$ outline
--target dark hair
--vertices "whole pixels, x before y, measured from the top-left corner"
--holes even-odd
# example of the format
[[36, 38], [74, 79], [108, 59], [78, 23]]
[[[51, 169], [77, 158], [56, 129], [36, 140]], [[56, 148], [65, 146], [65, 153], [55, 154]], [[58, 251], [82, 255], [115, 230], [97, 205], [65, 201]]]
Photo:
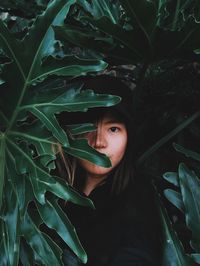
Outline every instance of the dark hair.
[[[76, 123], [83, 123], [88, 121], [92, 122], [96, 122], [100, 118], [108, 111], [112, 113], [124, 123], [126, 127], [128, 135], [128, 144], [126, 149], [125, 154], [120, 163], [113, 170], [111, 174], [112, 176], [112, 193], [116, 194], [120, 194], [130, 183], [133, 179], [133, 161], [132, 150], [133, 134], [132, 111], [132, 95], [131, 91], [120, 79], [113, 77], [102, 75], [101, 76], [91, 77], [87, 77], [81, 80], [84, 84], [83, 89], [92, 89], [96, 93], [103, 93], [117, 95], [121, 97], [121, 102], [117, 105], [112, 107], [96, 108], [91, 108], [87, 113], [78, 112], [70, 114], [62, 113], [59, 119], [61, 125], [65, 124]], [[84, 174], [79, 172], [82, 170], [77, 166], [77, 158], [72, 158], [69, 172], [72, 177], [71, 185], [80, 190], [84, 184], [84, 179], [81, 180], [76, 178], [76, 177]]]

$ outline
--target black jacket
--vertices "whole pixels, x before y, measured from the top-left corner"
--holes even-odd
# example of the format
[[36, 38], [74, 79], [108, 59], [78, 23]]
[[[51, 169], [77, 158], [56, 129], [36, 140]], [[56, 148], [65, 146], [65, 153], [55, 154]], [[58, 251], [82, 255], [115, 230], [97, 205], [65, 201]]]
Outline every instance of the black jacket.
[[[117, 196], [111, 193], [111, 187], [112, 179], [110, 178], [107, 182], [94, 190], [89, 196], [94, 203], [96, 209], [94, 210], [69, 203], [63, 207], [72, 223], [75, 227], [80, 240], [88, 256], [88, 261], [87, 266], [161, 266], [160, 260], [159, 221], [155, 210], [153, 196], [150, 188], [143, 185], [129, 186], [121, 195]], [[65, 249], [63, 259], [66, 266], [77, 266], [82, 265], [70, 250]]]

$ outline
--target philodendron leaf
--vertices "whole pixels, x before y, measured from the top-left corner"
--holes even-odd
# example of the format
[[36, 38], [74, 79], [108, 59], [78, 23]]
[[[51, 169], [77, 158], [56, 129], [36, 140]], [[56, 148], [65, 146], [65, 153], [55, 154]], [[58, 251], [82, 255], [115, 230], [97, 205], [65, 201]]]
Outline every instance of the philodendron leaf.
[[73, 226], [66, 215], [59, 206], [55, 197], [50, 196], [47, 200], [45, 205], [43, 206], [37, 204], [38, 212], [39, 210], [40, 215], [47, 226], [55, 230], [66, 243], [74, 252], [80, 258], [83, 263], [87, 263], [87, 256], [79, 240], [75, 230]]
[[52, 192], [52, 193], [66, 201], [74, 202], [72, 203], [76, 204], [89, 207], [94, 208], [93, 202], [88, 198], [86, 197], [81, 196], [80, 194], [67, 184], [66, 181], [63, 180], [55, 176], [53, 177], [56, 182], [54, 184], [48, 183], [46, 183], [47, 188], [48, 186], [48, 191]]
[[88, 145], [88, 143], [86, 139], [76, 139], [70, 141], [70, 147], [65, 148], [65, 151], [70, 154], [76, 157], [87, 160], [93, 163], [103, 167], [111, 167], [111, 163], [108, 157], [104, 154], [98, 152], [94, 149]]
[[104, 106], [111, 106], [116, 104], [120, 102], [121, 97], [111, 95], [97, 94], [90, 90], [81, 90], [82, 84], [74, 84], [63, 92], [63, 87], [62, 90], [63, 93], [59, 94], [59, 90], [55, 90], [49, 91], [49, 101], [46, 100], [47, 96], [41, 97], [38, 102], [38, 94], [31, 92], [30, 93], [33, 98], [31, 98], [27, 99], [25, 104], [20, 107], [19, 110], [22, 111], [26, 110], [34, 114], [47, 128], [47, 129], [51, 131], [55, 138], [65, 146], [68, 146], [68, 141], [67, 136], [63, 129], [59, 125], [54, 114], [58, 114], [63, 111], [71, 112], [82, 111], [87, 111], [88, 108]]
[[150, 46], [151, 48], [151, 38], [153, 35], [157, 22], [157, 16], [158, 8], [157, 1], [151, 1], [143, 0], [139, 1], [135, 0], [124, 0], [123, 2], [122, 0], [122, 5], [124, 8], [126, 13], [129, 17], [131, 21], [131, 25], [140, 30], [141, 31], [141, 35], [143, 35]]
[[[58, 115], [64, 111], [68, 112], [85, 111], [89, 108], [101, 106], [110, 106], [119, 102], [121, 98], [104, 95], [98, 95], [89, 90], [81, 91], [81, 85], [67, 86], [67, 81], [59, 77], [65, 85], [59, 86], [57, 82], [51, 82], [55, 76], [70, 76], [71, 79], [80, 75], [85, 75], [89, 72], [95, 72], [105, 69], [106, 63], [92, 58], [82, 59], [72, 56], [57, 58], [53, 58], [55, 40], [53, 26], [62, 26], [71, 7], [77, 0], [52, 0], [45, 11], [34, 20], [25, 37], [20, 40], [16, 40], [14, 35], [7, 28], [1, 19], [0, 22], [0, 47], [8, 60], [2, 67], [0, 80], [4, 81], [0, 89], [0, 196], [0, 203], [1, 231], [3, 238], [0, 243], [1, 247], [0, 256], [1, 263], [14, 266], [19, 264], [20, 237], [22, 235], [29, 248], [34, 264], [43, 265], [62, 265], [60, 250], [51, 239], [40, 231], [39, 227], [41, 223], [34, 216], [30, 217], [29, 202], [38, 202], [41, 210], [46, 208], [46, 192], [50, 192], [56, 197], [86, 206], [94, 207], [91, 201], [82, 197], [67, 184], [56, 177], [51, 175], [51, 171], [55, 166], [57, 147], [70, 145], [67, 134], [60, 126], [57, 119]], [[74, 237], [73, 248], [78, 256], [84, 260], [79, 241]], [[58, 215], [56, 220], [61, 221], [62, 215], [55, 204], [55, 211]], [[66, 223], [66, 228], [71, 238], [69, 227]], [[101, 160], [105, 162], [105, 157]], [[66, 243], [69, 240], [65, 238]]]
[[[15, 193], [14, 188], [9, 180], [4, 188], [4, 193], [5, 199], [4, 206], [4, 210], [1, 216], [2, 220], [2, 224], [1, 224], [3, 231], [2, 237], [5, 255], [2, 257], [5, 257], [6, 264], [4, 265], [12, 265], [17, 266], [18, 264], [19, 255], [20, 231], [20, 216], [17, 199]], [[9, 175], [6, 177], [10, 179]]]
[[106, 0], [99, 1], [97, 0], [93, 0], [90, 5], [86, 0], [78, 0], [77, 3], [83, 7], [86, 11], [90, 13], [96, 18], [107, 16], [110, 20], [111, 21], [116, 24], [118, 21], [119, 23], [121, 13], [120, 6], [118, 1], [113, 5], [114, 4], [110, 1]]
[[197, 263], [200, 264], [200, 254], [198, 253], [199, 254], [195, 253], [194, 253], [192, 254], [191, 255], [192, 259]]
[[182, 198], [181, 193], [175, 191], [171, 189], [165, 189], [164, 192], [164, 194], [168, 200], [180, 210], [180, 211], [184, 213], [184, 206]]
[[80, 47], [89, 49], [94, 50], [95, 46], [95, 50], [101, 52], [101, 56], [99, 53], [98, 57], [102, 58], [102, 53], [104, 52], [106, 53], [112, 49], [115, 45], [113, 41], [112, 37], [106, 37], [104, 36], [99, 32], [94, 31], [94, 32], [89, 29], [85, 28], [83, 32], [82, 27], [75, 26], [69, 25], [66, 25], [62, 26], [55, 26], [53, 27], [55, 34], [55, 38], [62, 42], [65, 46], [66, 43], [72, 43], [72, 44]]
[[70, 134], [73, 135], [78, 135], [88, 132], [94, 131], [96, 130], [96, 126], [93, 125], [95, 124], [89, 123], [85, 123], [83, 124], [79, 124], [67, 125], [63, 127], [67, 130], [69, 130]]
[[200, 154], [189, 149], [187, 149], [180, 145], [175, 143], [173, 143], [173, 145], [176, 151], [177, 151], [184, 154], [186, 156], [198, 161], [200, 161]]
[[[54, 41], [54, 35], [52, 27], [53, 26], [63, 25], [65, 17], [68, 13], [69, 9], [75, 2], [75, 0], [67, 0], [69, 1], [62, 0], [56, 1], [51, 1], [47, 7], [46, 12], [37, 17], [33, 25], [24, 39], [23, 42], [25, 49], [23, 52], [22, 58], [25, 59], [22, 63], [22, 65], [25, 71], [29, 76], [28, 82], [37, 78], [38, 75], [40, 75], [40, 72], [43, 72], [41, 68], [41, 62], [43, 58], [51, 54], [52, 52]], [[28, 59], [27, 57], [28, 54]]]
[[163, 178], [177, 187], [179, 187], [179, 185], [178, 174], [175, 172], [166, 172], [163, 176]]
[[42, 233], [41, 232], [37, 227], [36, 222], [33, 217], [31, 217], [27, 212], [25, 217], [22, 221], [20, 228], [21, 229], [21, 233], [25, 238], [27, 242], [33, 250], [34, 254], [35, 263], [41, 265], [52, 265], [59, 266], [63, 265], [62, 261], [61, 260], [61, 250], [46, 234]]
[[186, 255], [184, 251], [183, 247], [172, 225], [165, 209], [159, 197], [157, 197], [157, 201], [160, 214], [161, 221], [163, 230], [163, 249], [162, 266], [193, 266], [195, 265], [189, 256]]
[[185, 208], [186, 222], [186, 223], [188, 227], [192, 232], [192, 236], [191, 245], [193, 249], [197, 252], [200, 252], [200, 226], [199, 228], [200, 220], [200, 181], [193, 171], [189, 170], [182, 162], [179, 166], [179, 175], [181, 192]]
[[0, 208], [1, 210], [2, 202], [2, 197], [4, 184], [5, 172], [4, 173], [5, 167], [5, 144], [6, 146], [5, 141], [5, 137], [0, 131]]
[[35, 155], [36, 156], [40, 156], [41, 162], [43, 165], [49, 168], [49, 170], [56, 168], [53, 162], [50, 166], [50, 162], [52, 162], [52, 159], [55, 159], [55, 153], [54, 149], [58, 144], [51, 134], [46, 128], [40, 121], [35, 121], [31, 126], [29, 125], [25, 125], [20, 127], [16, 127], [16, 129], [10, 132], [9, 132], [8, 136], [9, 136], [15, 139], [19, 142], [21, 141], [25, 141], [30, 147], [30, 145], [34, 145], [34, 149], [36, 150]]
[[34, 266], [34, 254], [32, 250], [24, 240], [23, 239], [20, 243], [20, 260], [22, 264], [23, 265], [30, 266]]
[[107, 64], [103, 61], [93, 59], [81, 59], [75, 56], [67, 56], [60, 58], [55, 58], [51, 56], [46, 59], [45, 60], [42, 65], [42, 72], [40, 71], [36, 77], [36, 78], [31, 81], [31, 83], [33, 83], [38, 80], [42, 80], [48, 76], [53, 74], [59, 76], [77, 76], [81, 74], [85, 74], [88, 72], [92, 72], [99, 71], [107, 67]]
[[[3, 89], [2, 105], [4, 114], [8, 115], [6, 111], [8, 110], [10, 115], [12, 116], [11, 123], [11, 127], [17, 114], [15, 107], [20, 105], [24, 95], [29, 86], [30, 82], [35, 76], [34, 72], [38, 72], [41, 67], [41, 61], [44, 56], [48, 55], [54, 42], [53, 29], [52, 31], [51, 25], [62, 25], [63, 22], [68, 12], [69, 8], [75, 1], [53, 0], [49, 5], [46, 11], [36, 19], [31, 29], [26, 36], [21, 42], [15, 40], [14, 36], [7, 30], [2, 21], [1, 20], [0, 27], [1, 32], [0, 39], [0, 44], [4, 51], [11, 58], [12, 62], [5, 65], [2, 73], [2, 77], [5, 82]], [[9, 100], [10, 107], [4, 106], [4, 100]], [[8, 98], [11, 93], [13, 95], [12, 100]]]

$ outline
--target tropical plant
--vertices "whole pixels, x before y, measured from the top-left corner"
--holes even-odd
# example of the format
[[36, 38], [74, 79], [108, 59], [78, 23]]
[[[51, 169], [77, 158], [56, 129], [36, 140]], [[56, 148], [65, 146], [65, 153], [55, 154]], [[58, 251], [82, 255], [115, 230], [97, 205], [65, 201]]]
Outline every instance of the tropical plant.
[[[190, 255], [196, 263], [200, 264], [200, 231], [199, 227], [200, 219], [200, 181], [195, 172], [191, 170], [183, 163], [181, 163], [178, 168], [178, 172], [168, 172], [164, 174], [164, 178], [169, 182], [174, 185], [175, 188], [178, 188], [178, 191], [174, 189], [165, 189], [165, 194], [169, 201], [173, 204], [184, 214], [187, 227], [191, 232], [191, 239], [190, 243], [193, 253]], [[194, 151], [186, 149], [181, 146], [177, 144], [174, 144], [175, 149], [180, 152], [184, 154], [188, 157], [190, 157], [200, 162], [200, 155]]]
[[[129, 68], [128, 77], [134, 84], [134, 100], [136, 131], [136, 144], [137, 170], [153, 178], [157, 186], [157, 194], [161, 194], [160, 186], [158, 180], [167, 167], [175, 169], [178, 161], [183, 159], [176, 156], [171, 150], [171, 142], [175, 141], [184, 145], [193, 142], [194, 149], [198, 146], [200, 133], [198, 124], [199, 112], [199, 51], [200, 45], [199, 32], [200, 2], [193, 0], [139, 0], [78, 0], [76, 1], [65, 1], [70, 10], [64, 22], [64, 12], [57, 14], [61, 21], [48, 22], [44, 14], [38, 17], [30, 31], [22, 41], [16, 41], [3, 25], [1, 28], [1, 62], [6, 63], [2, 69], [1, 102], [1, 135], [0, 139], [1, 163], [1, 180], [5, 180], [0, 190], [3, 204], [1, 219], [1, 227], [6, 237], [1, 243], [2, 254], [11, 261], [17, 261], [19, 244], [15, 255], [10, 256], [10, 251], [18, 239], [22, 229], [36, 228], [35, 235], [40, 236], [47, 246], [51, 246], [49, 238], [38, 230], [38, 225], [43, 221], [48, 222], [41, 210], [41, 206], [47, 209], [51, 207], [62, 215], [54, 203], [57, 197], [63, 197], [53, 182], [60, 182], [67, 192], [71, 191], [64, 182], [53, 176], [51, 187], [42, 181], [43, 192], [34, 192], [39, 180], [33, 178], [34, 182], [29, 178], [33, 173], [31, 169], [42, 169], [48, 172], [48, 177], [54, 165], [55, 154], [50, 146], [59, 142], [66, 145], [66, 151], [75, 155], [83, 154], [82, 150], [77, 154], [77, 150], [81, 147], [89, 151], [85, 143], [81, 145], [71, 140], [67, 143], [65, 134], [59, 127], [53, 114], [69, 109], [64, 109], [60, 95], [69, 91], [71, 95], [80, 99], [83, 95], [75, 87], [73, 92], [65, 86], [60, 76], [51, 78], [52, 74], [59, 75], [75, 76], [92, 71], [103, 70], [105, 66], [101, 59], [108, 63], [107, 71], [123, 69], [123, 76]], [[157, 199], [165, 239], [164, 244], [163, 265], [191, 265], [199, 263], [199, 239], [193, 238], [199, 234], [197, 227], [199, 211], [197, 200], [199, 196], [199, 166], [195, 164], [195, 174], [181, 163], [178, 173], [165, 174], [165, 178], [177, 186], [175, 193], [168, 189], [165, 193], [170, 201], [184, 211], [187, 225], [193, 233], [191, 244], [193, 249], [186, 247], [188, 239], [180, 239], [180, 229], [177, 236], [175, 230], [176, 223], [172, 219], [171, 208], [162, 197]], [[16, 12], [18, 6], [10, 2], [10, 13], [25, 18], [29, 18], [41, 12], [48, 1], [35, 0], [30, 5], [20, 0], [22, 12]], [[41, 263], [42, 259], [35, 248], [33, 239], [26, 239], [31, 249], [21, 242], [21, 257], [31, 259]], [[57, 40], [62, 41], [62, 50], [60, 53], [60, 43], [56, 42], [59, 51], [52, 48], [55, 41], [53, 31], [48, 31], [50, 35], [45, 35], [45, 23], [52, 26]], [[34, 198], [39, 211], [33, 217], [31, 208], [26, 212], [28, 202]], [[15, 35], [21, 38], [26, 34], [29, 23], [20, 18], [16, 24], [20, 27], [25, 27], [23, 34]], [[32, 220], [19, 226], [19, 221], [25, 221], [21, 217], [28, 217], [23, 213], [27, 213]], [[34, 162], [34, 167], [23, 167], [28, 158]], [[50, 45], [40, 47], [39, 43], [47, 42], [48, 36], [52, 41]], [[46, 190], [55, 189], [50, 198], [44, 196]], [[51, 106], [55, 98], [60, 102], [60, 107]], [[80, 248], [77, 254], [84, 261], [85, 255]], [[10, 1], [3, 1], [2, 11], [6, 11], [6, 4]], [[43, 205], [39, 202], [41, 194], [46, 201]], [[15, 220], [11, 232], [9, 222]], [[41, 72], [44, 79], [42, 83], [38, 76]], [[61, 59], [52, 58], [51, 55], [60, 55]], [[179, 217], [176, 209], [175, 218], [182, 221]], [[15, 33], [17, 27], [9, 27]], [[73, 54], [79, 55], [79, 59], [71, 56]], [[59, 68], [63, 64], [68, 67], [64, 69]], [[112, 104], [111, 97], [106, 103]], [[20, 64], [14, 59], [19, 57]], [[191, 187], [191, 182], [198, 184]], [[96, 101], [98, 96], [92, 94]], [[15, 149], [10, 142], [16, 144]], [[38, 8], [33, 3], [39, 3]], [[56, 12], [51, 14], [56, 18]], [[76, 63], [75, 68], [69, 68]], [[72, 248], [75, 252], [78, 246]], [[165, 163], [166, 168], [160, 167]], [[7, 194], [8, 189], [13, 193]], [[91, 57], [97, 59], [89, 61]], [[195, 153], [186, 151], [190, 155]], [[45, 258], [42, 248], [42, 257]], [[23, 81], [24, 76], [28, 82]], [[179, 151], [181, 146], [176, 146]], [[7, 178], [8, 173], [12, 178]], [[75, 199], [72, 194], [71, 200]], [[25, 239], [28, 234], [24, 233]], [[50, 6], [46, 9], [50, 11]], [[21, 149], [19, 153], [17, 147]], [[195, 195], [192, 200], [191, 195]], [[190, 254], [196, 252], [194, 256]]]
[[[161, 175], [159, 167], [161, 152], [169, 152], [169, 145], [172, 141], [181, 139], [187, 142], [185, 132], [199, 136], [199, 128], [196, 121], [199, 117], [199, 79], [197, 79], [197, 88], [191, 83], [187, 83], [188, 70], [195, 72], [197, 77], [199, 69], [200, 27], [199, 20], [200, 5], [198, 1], [179, 0], [175, 1], [169, 0], [162, 1], [156, 0], [143, 0], [139, 1], [133, 0], [98, 0], [86, 1], [77, 1], [71, 12], [70, 20], [65, 20], [65, 25], [53, 27], [57, 38], [62, 40], [63, 44], [70, 42], [72, 47], [81, 47], [80, 55], [95, 53], [96, 58], [102, 58], [109, 63], [109, 69], [114, 70], [124, 65], [134, 66], [131, 76], [135, 84], [133, 93], [136, 125], [136, 151], [139, 156], [136, 167], [145, 174], [150, 172], [149, 165], [153, 165], [157, 170], [157, 175]], [[164, 229], [165, 241], [163, 265], [191, 265], [199, 262], [199, 254], [187, 255], [176, 234], [163, 207], [159, 204], [160, 211]], [[183, 192], [183, 201], [187, 206], [186, 213], [186, 221], [195, 236], [199, 233], [193, 227], [197, 219], [187, 212], [189, 208], [199, 215], [199, 207], [193, 207], [197, 200], [190, 201], [190, 194]], [[183, 175], [188, 177], [188, 170], [181, 165], [181, 173], [178, 177], [183, 181]], [[199, 239], [195, 239], [198, 244], [194, 245], [194, 240], [192, 240], [192, 246], [198, 254]], [[198, 186], [194, 185], [190, 193], [200, 193]], [[180, 203], [180, 194], [175, 204]], [[198, 185], [199, 178], [195, 177], [195, 181]], [[169, 157], [161, 159], [172, 161]], [[188, 219], [193, 220], [192, 226]], [[184, 189], [190, 185], [184, 184]], [[174, 192], [173, 197], [178, 196]], [[153, 134], [149, 134], [152, 130]]]
[[[54, 0], [49, 3], [46, 10], [35, 19], [25, 36], [21, 39], [16, 39], [6, 26], [3, 21], [0, 21], [1, 76], [0, 97], [0, 230], [1, 234], [0, 247], [0, 265], [18, 265], [19, 259], [23, 265], [62, 265], [62, 251], [49, 236], [39, 228], [42, 223], [51, 228], [56, 230], [58, 234], [80, 259], [84, 264], [87, 260], [87, 256], [80, 242], [72, 225], [65, 214], [59, 206], [57, 202], [59, 198], [93, 208], [92, 202], [81, 196], [68, 185], [66, 181], [52, 174], [52, 170], [55, 168], [56, 152], [61, 144], [67, 153], [90, 160], [105, 167], [110, 167], [110, 160], [94, 150], [83, 140], [74, 140], [71, 135], [94, 129], [91, 125], [69, 127], [68, 134], [61, 128], [55, 116], [64, 111], [68, 112], [85, 111], [90, 107], [114, 105], [121, 99], [116, 96], [95, 94], [90, 90], [81, 91], [81, 84], [71, 82], [69, 86], [66, 77], [70, 78], [90, 72], [100, 71], [108, 65], [104, 61], [89, 58], [81, 59], [76, 56], [55, 56], [55, 47], [56, 43], [52, 26], [62, 26], [69, 10], [75, 2], [74, 0]], [[61, 79], [65, 75], [65, 80]]]

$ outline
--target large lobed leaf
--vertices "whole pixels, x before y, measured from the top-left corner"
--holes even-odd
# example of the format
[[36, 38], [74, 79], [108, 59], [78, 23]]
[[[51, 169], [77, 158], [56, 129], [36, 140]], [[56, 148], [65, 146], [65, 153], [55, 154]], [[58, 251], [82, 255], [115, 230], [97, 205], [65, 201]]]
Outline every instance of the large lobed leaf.
[[185, 207], [186, 223], [188, 227], [192, 232], [192, 236], [191, 245], [195, 251], [200, 253], [200, 230], [199, 226], [200, 220], [200, 181], [193, 171], [189, 170], [184, 164], [180, 164], [179, 169], [180, 186], [184, 204]]
[[[0, 227], [2, 238], [0, 244], [0, 258], [4, 265], [18, 265], [20, 255], [22, 263], [45, 265], [62, 265], [61, 257], [62, 252], [50, 237], [40, 231], [39, 227], [41, 223], [56, 230], [61, 237], [82, 261], [86, 262], [87, 256], [77, 237], [75, 230], [64, 213], [60, 209], [57, 203], [58, 197], [78, 204], [94, 208], [91, 201], [81, 196], [69, 186], [66, 182], [51, 174], [51, 170], [55, 168], [55, 163], [57, 147], [62, 145], [66, 148], [66, 152], [82, 158], [87, 159], [106, 167], [110, 166], [109, 159], [92, 149], [86, 142], [82, 141], [79, 148], [77, 142], [69, 140], [67, 133], [61, 128], [56, 116], [61, 112], [87, 111], [88, 108], [114, 105], [120, 101], [120, 97], [94, 94], [91, 90], [81, 91], [82, 85], [78, 84], [66, 85], [66, 81], [62, 81], [62, 86], [58, 86], [49, 76], [67, 76], [72, 77], [102, 70], [108, 65], [104, 62], [92, 58], [82, 59], [72, 56], [64, 56], [60, 58], [53, 57], [55, 40], [52, 26], [62, 26], [70, 8], [76, 0], [55, 0], [50, 2], [45, 12], [38, 16], [23, 40], [16, 40], [1, 20], [0, 23], [0, 47], [8, 58], [7, 63], [2, 66], [1, 78], [4, 82], [0, 88], [0, 197]], [[34, 213], [30, 204], [33, 200], [38, 208]], [[83, 127], [75, 130], [80, 133], [87, 129]], [[46, 196], [47, 192], [51, 195], [48, 200]]]
[[[104, 53], [105, 57], [114, 59], [117, 64], [127, 63], [134, 64], [144, 62], [148, 64], [154, 62], [165, 59], [174, 58], [186, 58], [190, 55], [195, 55], [194, 50], [200, 48], [200, 42], [199, 33], [200, 29], [198, 21], [199, 13], [192, 11], [200, 9], [199, 2], [186, 0], [180, 1], [174, 1], [174, 4], [168, 1], [151, 0], [153, 1], [143, 0], [139, 1], [133, 0], [117, 1], [113, 2], [109, 0], [94, 0], [91, 4], [87, 1], [79, 1], [80, 9], [80, 13], [77, 17], [78, 22], [74, 28], [69, 24], [62, 26], [55, 27], [54, 29], [59, 39], [65, 40], [69, 41], [77, 46], [88, 48]], [[116, 16], [115, 6], [119, 6], [119, 12]], [[85, 27], [84, 33], [81, 29]]]
[[189, 256], [185, 254], [183, 247], [175, 231], [174, 230], [167, 213], [159, 197], [157, 197], [157, 202], [161, 220], [163, 231], [163, 253], [162, 266], [189, 266], [196, 265]]
[[[187, 227], [189, 228], [192, 233], [192, 237], [190, 242], [192, 249], [197, 253], [191, 254], [191, 258], [197, 263], [199, 263], [200, 247], [200, 233], [199, 229], [200, 217], [200, 182], [199, 178], [195, 175], [194, 171], [191, 171], [185, 164], [181, 163], [179, 166], [178, 173], [171, 172], [165, 173], [164, 178], [171, 183], [179, 188], [180, 192], [177, 192], [171, 189], [166, 189], [164, 192], [169, 201], [184, 213]], [[198, 160], [199, 154], [176, 144], [175, 147], [177, 150], [193, 158]]]

